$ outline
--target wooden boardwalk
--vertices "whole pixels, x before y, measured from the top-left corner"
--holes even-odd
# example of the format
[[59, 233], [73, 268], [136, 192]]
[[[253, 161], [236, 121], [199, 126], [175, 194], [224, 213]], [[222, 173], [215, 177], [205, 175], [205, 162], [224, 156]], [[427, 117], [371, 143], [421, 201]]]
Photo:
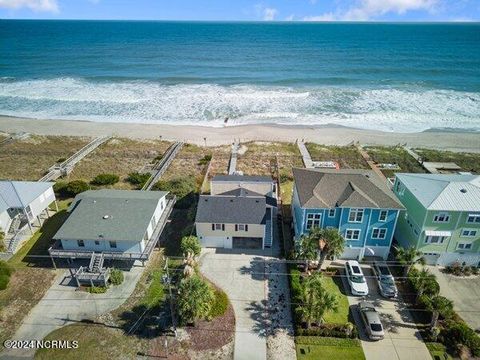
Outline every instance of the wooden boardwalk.
[[171, 163], [183, 146], [184, 142], [176, 142], [170, 146], [165, 153], [161, 160], [154, 166], [152, 175], [142, 188], [143, 191], [148, 191], [152, 189], [152, 188], [159, 180], [168, 168]]
[[240, 147], [240, 143], [239, 140], [235, 140], [235, 141], [232, 146], [232, 148], [230, 160], [229, 164], [228, 173], [230, 175], [232, 175], [236, 173], [236, 169], [237, 161], [238, 151]]
[[390, 182], [383, 173], [378, 167], [361, 145], [357, 145], [357, 148], [362, 157], [363, 157], [370, 167], [380, 178], [384, 179], [386, 183], [390, 186], [391, 184]]
[[314, 168], [314, 165], [310, 154], [303, 141], [297, 141], [297, 145], [300, 152], [302, 156], [302, 158], [305, 168]]

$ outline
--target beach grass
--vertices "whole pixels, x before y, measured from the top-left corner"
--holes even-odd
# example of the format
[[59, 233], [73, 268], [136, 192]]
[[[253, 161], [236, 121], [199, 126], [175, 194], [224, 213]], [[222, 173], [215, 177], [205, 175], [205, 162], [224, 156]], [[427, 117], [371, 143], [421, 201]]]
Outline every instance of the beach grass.
[[90, 182], [98, 175], [104, 173], [113, 174], [119, 176], [120, 182], [108, 187], [119, 189], [133, 189], [134, 186], [125, 181], [129, 173], [147, 170], [158, 161], [171, 144], [170, 142], [155, 140], [138, 140], [123, 138], [113, 138], [95, 150], [76, 165], [72, 173], [68, 175], [68, 180], [82, 180]]
[[2, 146], [0, 150], [0, 179], [19, 180], [30, 180], [35, 181], [45, 175], [50, 167], [74, 154], [92, 139], [84, 137], [62, 136], [42, 136], [32, 135], [25, 139], [17, 140]]
[[388, 170], [390, 169], [381, 170], [383, 174], [387, 177], [392, 177], [396, 172], [419, 173], [425, 173], [425, 170], [404, 148], [396, 146], [389, 147], [385, 146], [369, 146], [364, 148], [365, 149], [373, 161], [379, 164], [384, 163], [397, 164], [400, 169], [398, 170]]
[[340, 168], [351, 169], [370, 169], [368, 164], [355, 146], [327, 146], [309, 142], [305, 144], [310, 154], [313, 161], [334, 161], [340, 164]]
[[432, 162], [454, 162], [459, 166], [465, 171], [476, 173], [480, 173], [480, 153], [459, 152], [447, 151], [420, 148], [418, 149], [414, 149], [415, 152], [422, 157], [423, 161]]

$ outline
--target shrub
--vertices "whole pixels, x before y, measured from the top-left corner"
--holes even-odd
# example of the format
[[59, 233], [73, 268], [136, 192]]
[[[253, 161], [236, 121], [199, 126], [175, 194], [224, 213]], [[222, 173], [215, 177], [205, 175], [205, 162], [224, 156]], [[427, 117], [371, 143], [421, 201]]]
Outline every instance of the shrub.
[[210, 310], [209, 317], [209, 318], [213, 318], [218, 317], [224, 315], [228, 308], [229, 304], [228, 295], [227, 297], [226, 293], [219, 289], [215, 289], [214, 293], [215, 297], [214, 301]]
[[56, 195], [60, 197], [66, 197], [66, 188], [68, 184], [67, 182], [63, 181], [58, 181], [53, 185], [53, 189]]
[[358, 337], [358, 332], [357, 328], [350, 323], [344, 324], [332, 324], [326, 323], [319, 326], [307, 328], [297, 327], [296, 332], [296, 336], [319, 336], [324, 337], [345, 338], [349, 338], [354, 339]]
[[205, 165], [209, 163], [207, 162], [210, 162], [212, 158], [212, 155], [210, 154], [205, 155], [204, 157], [199, 160], [198, 165]]
[[95, 177], [91, 182], [91, 184], [99, 186], [104, 185], [112, 185], [116, 184], [119, 180], [119, 176], [114, 174], [109, 174], [103, 173], [105, 174], [100, 174]]
[[68, 183], [64, 190], [65, 191], [65, 195], [72, 197], [73, 197], [77, 195], [90, 189], [90, 186], [85, 181], [81, 180], [75, 180]]
[[181, 177], [168, 180], [161, 180], [153, 186], [152, 190], [157, 190], [168, 191], [177, 196], [177, 200], [176, 207], [182, 209], [189, 208], [194, 201], [197, 190], [196, 181], [194, 177]]
[[459, 344], [467, 346], [469, 348], [473, 355], [477, 357], [480, 356], [480, 338], [467, 324], [462, 321], [459, 322], [455, 321], [447, 321], [445, 328], [441, 331], [440, 336], [443, 340], [442, 342], [448, 347], [452, 348], [456, 348]]
[[109, 282], [114, 285], [120, 285], [124, 280], [124, 276], [122, 271], [114, 268], [113, 270], [112, 268], [110, 275]]
[[182, 323], [195, 323], [196, 320], [208, 317], [210, 313], [212, 305], [215, 299], [214, 292], [209, 284], [204, 280], [198, 276], [192, 276], [188, 278], [185, 278], [180, 282], [177, 301], [178, 311]]
[[7, 288], [10, 278], [9, 276], [5, 275], [0, 275], [0, 290], [5, 290]]
[[66, 158], [62, 157], [58, 159], [57, 162], [59, 164], [60, 164], [66, 161]]
[[187, 254], [189, 252], [196, 256], [200, 255], [201, 250], [201, 246], [199, 241], [197, 237], [195, 236], [186, 236], [182, 238], [181, 243], [181, 250], [183, 254]]
[[108, 288], [104, 286], [93, 286], [88, 288], [88, 292], [94, 294], [99, 294], [104, 293], [106, 292]]
[[126, 181], [130, 183], [132, 185], [137, 187], [138, 188], [142, 188], [149, 179], [150, 179], [151, 175], [147, 173], [131, 172], [126, 179]]

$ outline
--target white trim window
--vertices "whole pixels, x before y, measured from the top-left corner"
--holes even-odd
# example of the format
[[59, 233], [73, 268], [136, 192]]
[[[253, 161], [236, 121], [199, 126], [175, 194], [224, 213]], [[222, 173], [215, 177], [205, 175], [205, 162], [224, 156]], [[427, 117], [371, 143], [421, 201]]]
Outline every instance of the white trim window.
[[480, 214], [469, 214], [467, 218], [467, 223], [479, 223], [480, 225]]
[[353, 241], [361, 239], [360, 238], [360, 230], [358, 229], [347, 229], [345, 233], [345, 240], [353, 240]]
[[438, 213], [434, 215], [433, 220], [433, 222], [438, 223], [448, 223], [450, 220], [450, 216], [448, 213], [442, 212], [443, 213]]
[[235, 231], [249, 232], [248, 231], [248, 224], [236, 224], [235, 227]]
[[355, 223], [360, 223], [363, 221], [364, 209], [353, 208], [349, 210], [349, 217], [348, 222]]
[[85, 247], [85, 245], [84, 240], [77, 240], [77, 246], [80, 247]]
[[109, 244], [110, 248], [117, 248], [117, 242], [115, 241], [109, 241]]
[[308, 213], [307, 216], [306, 229], [309, 230], [312, 228], [316, 227], [320, 227], [321, 219], [321, 214], [317, 213]]
[[471, 250], [472, 248], [472, 243], [470, 242], [459, 242], [457, 245], [457, 250]]
[[442, 236], [432, 235], [430, 236], [426, 236], [425, 241], [426, 244], [432, 244], [436, 245], [443, 244], [444, 242], [447, 238], [447, 236]]
[[328, 217], [330, 218], [334, 218], [336, 215], [336, 210], [334, 207], [333, 209], [329, 209], [328, 213]]
[[403, 196], [405, 191], [405, 188], [401, 182], [397, 180], [396, 189], [396, 191], [399, 195]]
[[462, 229], [461, 233], [461, 237], [475, 237], [477, 234], [477, 230], [475, 229]]
[[386, 222], [387, 220], [388, 214], [388, 210], [381, 210], [379, 214], [379, 216], [378, 221], [381, 222]]
[[383, 228], [373, 228], [372, 231], [372, 239], [382, 239], [382, 240], [386, 238], [387, 229]]

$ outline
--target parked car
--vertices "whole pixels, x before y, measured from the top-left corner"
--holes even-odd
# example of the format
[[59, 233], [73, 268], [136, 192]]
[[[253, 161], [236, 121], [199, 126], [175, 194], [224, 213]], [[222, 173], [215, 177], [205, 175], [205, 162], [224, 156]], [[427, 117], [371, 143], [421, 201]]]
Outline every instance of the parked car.
[[395, 284], [394, 278], [386, 264], [381, 262], [374, 262], [373, 267], [373, 271], [375, 275], [380, 291], [381, 295], [388, 298], [394, 298], [397, 296], [398, 292], [397, 288]]
[[381, 322], [380, 317], [373, 304], [366, 301], [361, 301], [358, 305], [359, 311], [367, 333], [368, 337], [372, 340], [382, 340], [384, 337], [384, 330]]
[[345, 264], [345, 268], [349, 285], [351, 289], [352, 295], [360, 296], [364, 296], [368, 295], [368, 286], [364, 275], [362, 271], [358, 262], [356, 261], [347, 261]]

